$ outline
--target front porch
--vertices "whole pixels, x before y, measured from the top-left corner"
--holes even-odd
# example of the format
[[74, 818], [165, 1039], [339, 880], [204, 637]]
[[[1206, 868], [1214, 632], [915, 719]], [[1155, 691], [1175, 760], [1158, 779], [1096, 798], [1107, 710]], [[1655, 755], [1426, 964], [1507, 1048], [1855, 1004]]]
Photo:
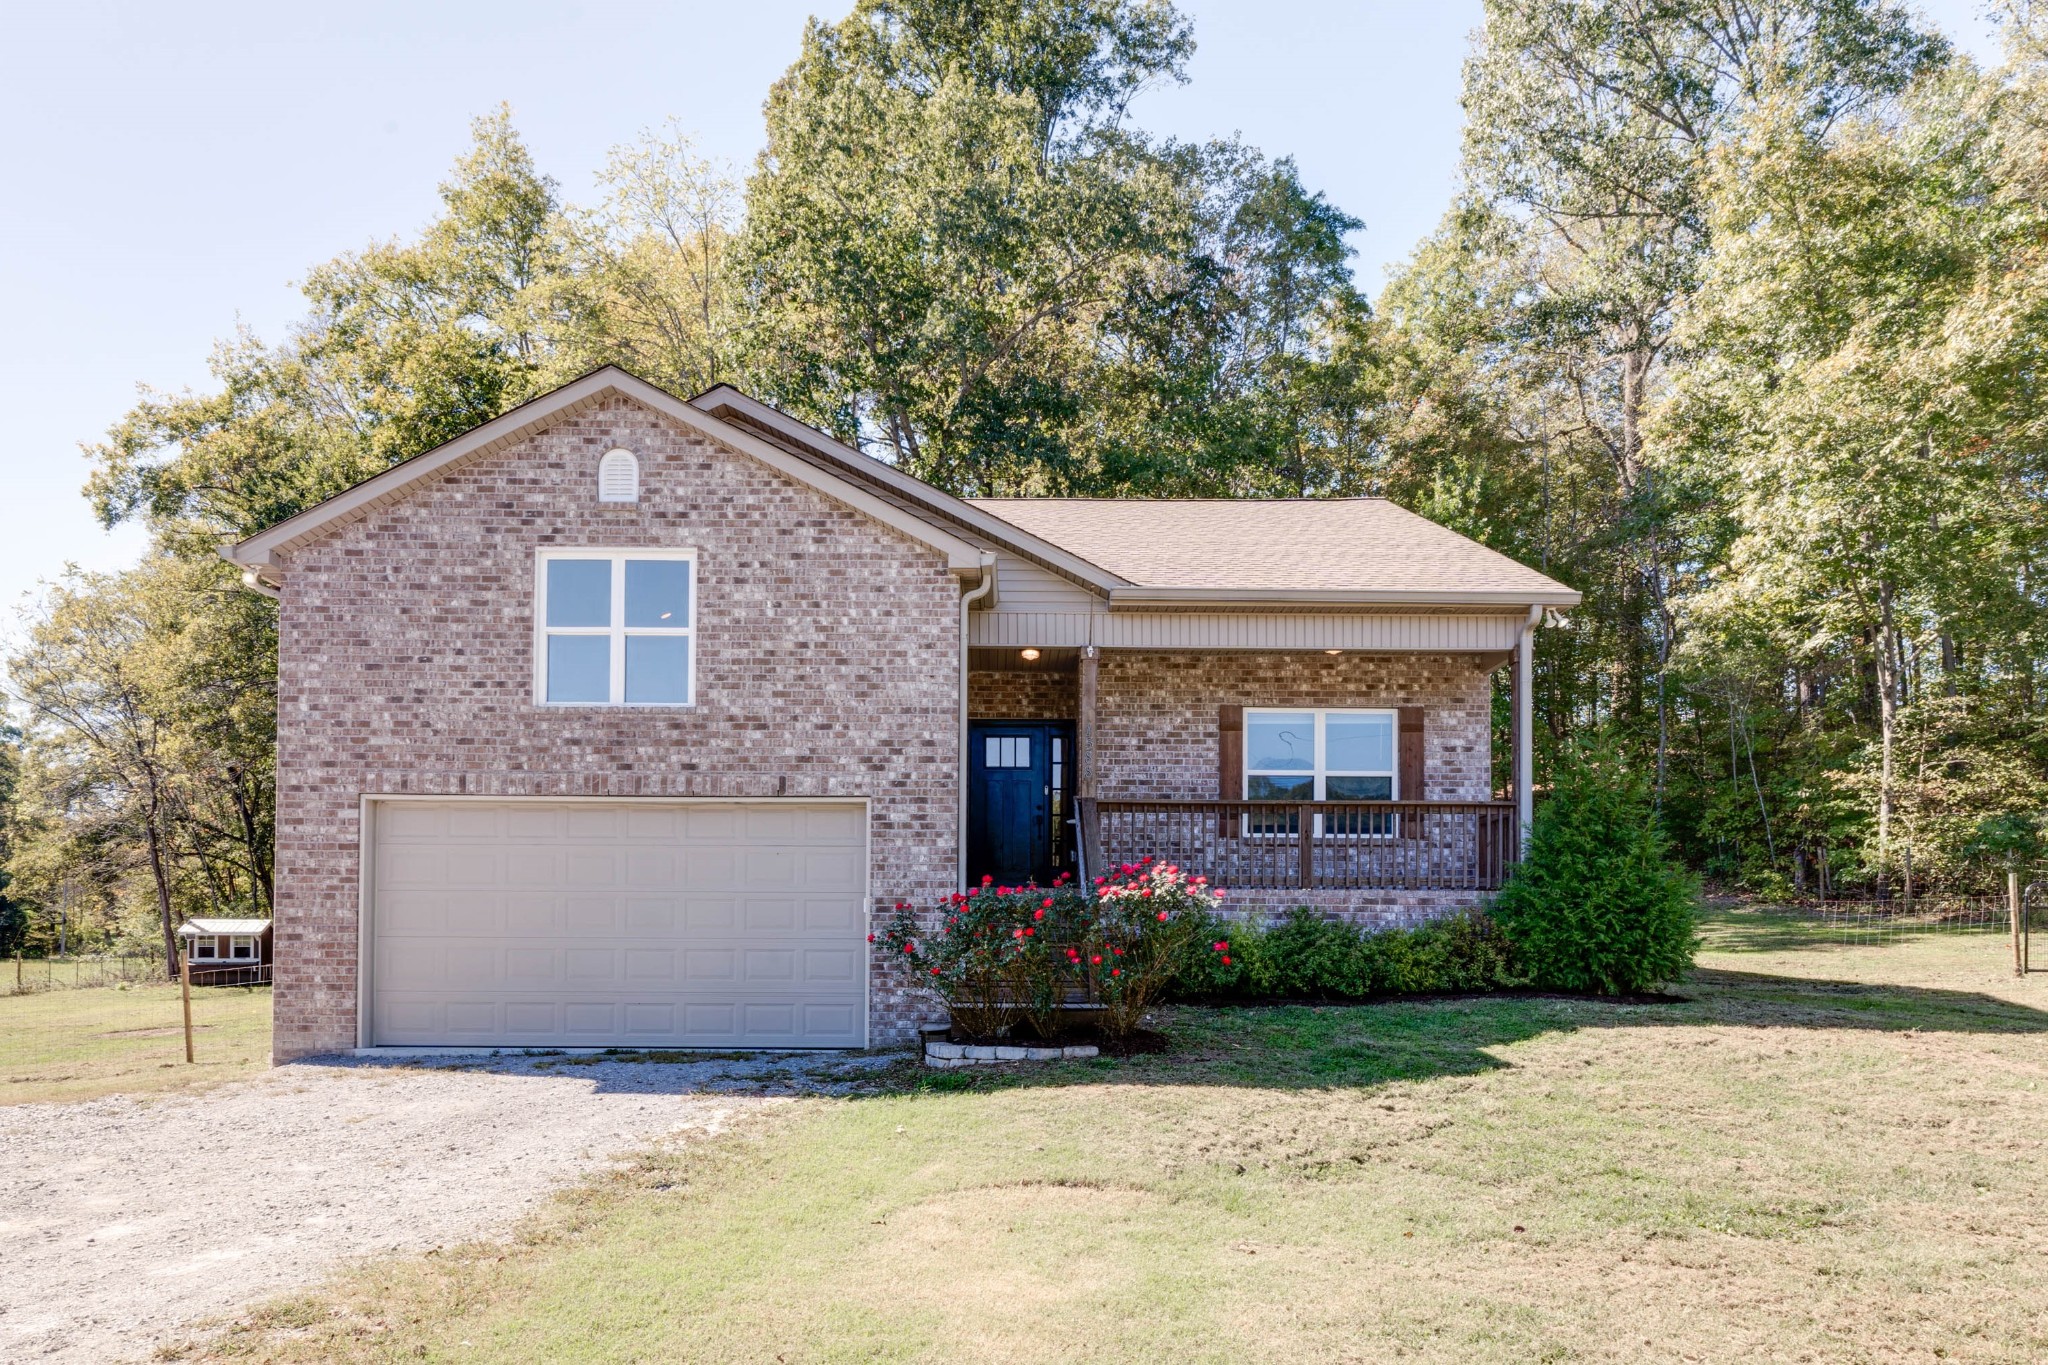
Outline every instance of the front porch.
[[[1002, 820], [1003, 801], [990, 799], [985, 763], [1027, 756], [1016, 736], [1038, 734], [1055, 762], [1035, 774], [1051, 834], [1032, 876], [1063, 869], [1088, 878], [1149, 855], [1206, 874], [1245, 910], [1273, 913], [1304, 905], [1347, 918], [1400, 923], [1462, 908], [1499, 887], [1519, 853], [1522, 782], [1494, 783], [1492, 724], [1495, 671], [1517, 660], [1520, 649], [1451, 651], [1130, 649], [1028, 646], [972, 649], [968, 687], [970, 732], [977, 775], [970, 779], [968, 879], [1020, 880], [1018, 867], [987, 865], [991, 818]], [[1304, 739], [1297, 771], [1278, 771], [1261, 750], [1290, 728]], [[1362, 756], [1335, 763], [1340, 737]], [[1526, 735], [1526, 705], [1511, 708]]]

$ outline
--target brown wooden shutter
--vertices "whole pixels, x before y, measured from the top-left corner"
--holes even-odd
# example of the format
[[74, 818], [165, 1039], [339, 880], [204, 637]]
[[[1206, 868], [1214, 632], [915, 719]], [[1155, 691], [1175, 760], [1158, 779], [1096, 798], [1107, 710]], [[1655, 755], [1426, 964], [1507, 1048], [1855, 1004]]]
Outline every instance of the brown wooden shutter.
[[1397, 761], [1398, 780], [1397, 785], [1399, 799], [1406, 801], [1420, 801], [1426, 799], [1424, 761], [1425, 709], [1420, 707], [1400, 707], [1398, 712]]
[[[1244, 707], [1240, 704], [1225, 704], [1219, 707], [1218, 738], [1218, 800], [1233, 801], [1243, 800], [1244, 740]], [[1228, 838], [1237, 832], [1238, 820], [1227, 811], [1219, 815], [1218, 836]]]
[[1243, 800], [1244, 738], [1244, 707], [1240, 704], [1225, 704], [1219, 708], [1218, 771], [1218, 799], [1232, 801]]

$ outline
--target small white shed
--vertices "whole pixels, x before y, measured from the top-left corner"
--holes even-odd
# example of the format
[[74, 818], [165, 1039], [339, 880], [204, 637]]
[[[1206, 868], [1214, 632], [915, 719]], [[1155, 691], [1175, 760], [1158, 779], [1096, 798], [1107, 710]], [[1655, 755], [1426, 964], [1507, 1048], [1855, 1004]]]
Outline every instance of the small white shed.
[[272, 920], [264, 918], [193, 918], [176, 930], [191, 964], [194, 984], [255, 984], [269, 980], [272, 957]]

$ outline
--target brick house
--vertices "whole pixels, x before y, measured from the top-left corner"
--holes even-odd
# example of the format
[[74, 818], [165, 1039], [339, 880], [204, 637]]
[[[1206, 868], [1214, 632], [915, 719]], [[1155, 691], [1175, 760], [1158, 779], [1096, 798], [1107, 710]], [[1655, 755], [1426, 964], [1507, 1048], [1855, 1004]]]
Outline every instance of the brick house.
[[1529, 645], [1545, 609], [1577, 603], [1571, 590], [1383, 500], [1206, 501], [957, 500], [725, 386], [686, 401], [606, 367], [223, 551], [280, 609], [275, 1058], [375, 1046], [857, 1046], [903, 1040], [934, 1008], [865, 944], [871, 919], [899, 901], [931, 906], [969, 880], [1017, 881], [1154, 854], [1207, 870], [1245, 910], [1310, 905], [1363, 920], [1397, 922], [1465, 906], [1499, 882], [1527, 816], [1528, 782], [1495, 799], [1490, 726], [1494, 672], [1511, 664], [1516, 774], [1527, 773]]

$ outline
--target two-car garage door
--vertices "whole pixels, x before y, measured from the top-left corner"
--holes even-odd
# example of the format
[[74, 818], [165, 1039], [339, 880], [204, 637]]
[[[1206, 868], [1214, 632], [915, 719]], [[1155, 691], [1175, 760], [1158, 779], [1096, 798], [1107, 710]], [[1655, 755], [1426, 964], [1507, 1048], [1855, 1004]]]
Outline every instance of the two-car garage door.
[[366, 1044], [504, 1047], [843, 1047], [864, 1045], [866, 1027], [866, 815], [859, 803], [560, 802], [373, 800], [366, 952]]

